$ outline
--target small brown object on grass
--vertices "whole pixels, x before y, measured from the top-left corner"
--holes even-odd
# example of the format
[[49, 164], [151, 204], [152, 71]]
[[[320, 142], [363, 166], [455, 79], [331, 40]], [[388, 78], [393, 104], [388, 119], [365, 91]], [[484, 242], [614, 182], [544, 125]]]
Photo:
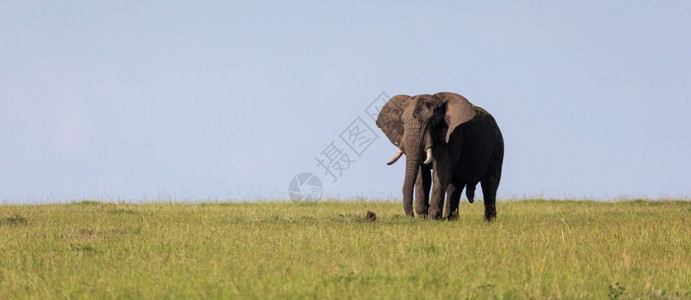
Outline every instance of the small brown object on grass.
[[376, 221], [376, 214], [374, 212], [368, 211], [367, 210], [366, 219], [368, 222], [372, 222]]

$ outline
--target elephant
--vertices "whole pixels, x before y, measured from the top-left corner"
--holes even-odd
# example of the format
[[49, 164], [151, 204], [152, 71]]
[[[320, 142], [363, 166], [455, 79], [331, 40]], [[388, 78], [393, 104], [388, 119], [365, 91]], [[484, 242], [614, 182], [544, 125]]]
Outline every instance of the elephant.
[[472, 105], [467, 99], [457, 93], [443, 92], [432, 95], [424, 94], [415, 96], [399, 95], [392, 97], [381, 109], [376, 124], [399, 150], [387, 165], [393, 164], [405, 153], [406, 163], [403, 187], [403, 205], [406, 216], [414, 217], [413, 208], [413, 192], [415, 186], [415, 212], [421, 217], [427, 216], [431, 219], [441, 219], [444, 206], [445, 191], [450, 196], [443, 217], [449, 219], [457, 218], [461, 192], [465, 187], [468, 199], [472, 204], [476, 184], [481, 183], [485, 209], [485, 219], [490, 222], [496, 218], [496, 192], [500, 182], [504, 152], [504, 144], [502, 134], [494, 118], [485, 110], [480, 107]]

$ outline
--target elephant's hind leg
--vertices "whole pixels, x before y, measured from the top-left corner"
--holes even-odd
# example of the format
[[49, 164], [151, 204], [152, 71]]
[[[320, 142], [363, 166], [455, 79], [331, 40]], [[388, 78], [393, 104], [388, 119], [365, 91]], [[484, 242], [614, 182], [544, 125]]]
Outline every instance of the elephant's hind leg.
[[488, 221], [493, 221], [496, 217], [497, 214], [496, 209], [496, 192], [498, 188], [499, 182], [499, 178], [495, 176], [488, 176], [483, 180], [481, 181], [481, 185], [484, 199], [485, 213], [485, 219]]

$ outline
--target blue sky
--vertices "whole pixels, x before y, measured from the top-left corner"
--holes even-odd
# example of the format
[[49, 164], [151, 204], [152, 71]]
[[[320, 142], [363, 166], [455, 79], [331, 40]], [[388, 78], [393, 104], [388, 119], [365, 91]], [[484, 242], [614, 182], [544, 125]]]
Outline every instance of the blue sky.
[[[690, 197], [691, 101], [691, 4], [687, 1], [580, 1], [566, 4], [525, 1], [494, 3], [348, 2], [344, 3], [227, 1], [209, 2], [74, 1], [66, 2], [2, 1], [0, 11], [0, 202], [41, 203], [91, 199], [135, 201], [165, 199], [188, 201], [225, 200], [288, 199], [288, 184], [298, 173], [312, 172], [322, 179], [325, 197], [400, 199], [404, 165], [384, 165], [396, 151], [364, 111], [384, 91], [388, 96], [456, 91], [493, 114], [503, 131], [506, 147], [503, 177], [498, 196], [503, 199], [537, 196], [553, 198]], [[339, 137], [358, 118], [376, 131], [369, 146], [357, 155]], [[335, 180], [317, 165], [317, 160], [330, 146], [349, 154], [349, 163]]]

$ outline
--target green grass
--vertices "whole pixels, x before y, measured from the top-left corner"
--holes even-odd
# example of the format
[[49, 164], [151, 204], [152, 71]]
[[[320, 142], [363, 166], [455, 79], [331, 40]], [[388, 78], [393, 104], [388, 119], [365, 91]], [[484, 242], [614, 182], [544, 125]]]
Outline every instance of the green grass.
[[[635, 201], [608, 203], [585, 201], [520, 201], [499, 203], [497, 222], [485, 223], [482, 203], [462, 203], [459, 221], [448, 222], [405, 218], [401, 203], [365, 202], [159, 204], [110, 204], [91, 201], [65, 205], [0, 206], [0, 298], [219, 298], [230, 299], [253, 298], [367, 298], [371, 299], [440, 298], [691, 298], [691, 201]], [[376, 222], [367, 222], [365, 215], [369, 209], [377, 214]]]

